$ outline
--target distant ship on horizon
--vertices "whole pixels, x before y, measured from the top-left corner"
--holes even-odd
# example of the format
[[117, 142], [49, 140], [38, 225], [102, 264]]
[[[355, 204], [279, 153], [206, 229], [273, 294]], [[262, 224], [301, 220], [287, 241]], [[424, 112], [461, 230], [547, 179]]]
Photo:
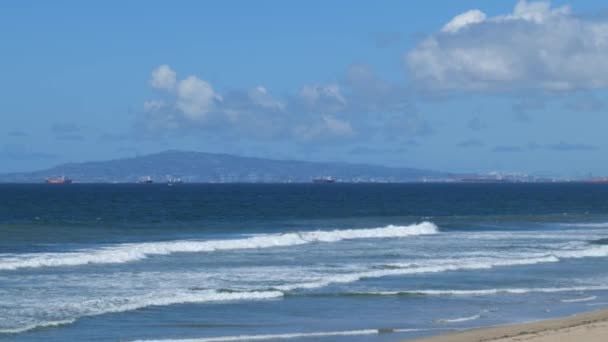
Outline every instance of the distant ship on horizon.
[[585, 180], [584, 182], [589, 183], [608, 183], [608, 177], [602, 177], [600, 178], [594, 178]]
[[324, 176], [322, 177], [318, 177], [313, 179], [313, 183], [317, 184], [330, 183], [334, 183], [335, 181], [335, 179], [333, 177], [329, 176]]
[[71, 184], [72, 182], [72, 180], [63, 176], [61, 177], [51, 177], [46, 179], [45, 183], [50, 184]]
[[461, 178], [457, 180], [458, 182], [467, 183], [506, 183], [511, 182], [507, 179], [502, 178], [486, 177], [470, 177], [466, 178]]
[[169, 177], [168, 176], [167, 184], [170, 186], [177, 184], [183, 184], [183, 182], [181, 178]]
[[153, 183], [153, 179], [149, 176], [144, 176], [139, 179], [137, 183], [142, 184], [151, 184]]

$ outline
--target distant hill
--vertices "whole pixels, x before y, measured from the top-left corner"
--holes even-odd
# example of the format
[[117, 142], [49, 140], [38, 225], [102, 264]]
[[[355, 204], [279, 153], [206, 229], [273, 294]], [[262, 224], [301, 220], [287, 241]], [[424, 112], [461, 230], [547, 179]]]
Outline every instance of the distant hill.
[[77, 182], [88, 183], [135, 182], [143, 176], [150, 176], [156, 182], [164, 182], [170, 177], [177, 177], [187, 182], [279, 182], [309, 182], [314, 178], [322, 176], [331, 176], [338, 181], [349, 182], [407, 182], [418, 181], [425, 177], [440, 178], [449, 176], [449, 174], [435, 171], [407, 168], [397, 168], [360, 164], [279, 160], [245, 157], [230, 155], [170, 150], [160, 153], [137, 157], [105, 161], [63, 164], [49, 169], [32, 172], [13, 173], [0, 175], [0, 182], [41, 182], [49, 177], [66, 176]]

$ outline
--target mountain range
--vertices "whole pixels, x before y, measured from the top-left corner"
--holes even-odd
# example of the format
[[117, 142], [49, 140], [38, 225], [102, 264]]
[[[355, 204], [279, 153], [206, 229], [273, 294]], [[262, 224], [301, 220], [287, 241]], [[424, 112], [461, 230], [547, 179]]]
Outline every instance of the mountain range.
[[186, 182], [200, 183], [234, 183], [238, 182], [251, 183], [268, 183], [309, 182], [316, 177], [329, 176], [341, 182], [411, 182], [420, 181], [425, 178], [449, 178], [449, 173], [422, 169], [389, 167], [373, 165], [336, 162], [315, 162], [288, 160], [281, 160], [247, 157], [232, 155], [185, 151], [170, 150], [163, 152], [142, 156], [114, 160], [64, 164], [40, 171], [11, 173], [0, 175], [0, 182], [20, 183], [39, 183], [50, 177], [65, 176], [79, 183], [124, 183], [135, 182], [145, 176], [149, 176], [156, 182], [164, 182], [171, 178], [179, 178]]

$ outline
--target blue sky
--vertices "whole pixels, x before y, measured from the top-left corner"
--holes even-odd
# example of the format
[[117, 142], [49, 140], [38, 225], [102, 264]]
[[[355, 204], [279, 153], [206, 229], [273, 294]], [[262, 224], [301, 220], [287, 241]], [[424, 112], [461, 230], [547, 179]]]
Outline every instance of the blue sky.
[[0, 172], [32, 170], [61, 163], [127, 157], [172, 149], [180, 149], [288, 159], [349, 161], [465, 172], [514, 171], [563, 176], [608, 175], [606, 128], [608, 124], [606, 94], [608, 83], [608, 8], [603, 1], [424, 1], [364, 1], [179, 1], [108, 1], [98, 2], [60, 1], [4, 1], [0, 3], [1, 79], [2, 107], [0, 111]]

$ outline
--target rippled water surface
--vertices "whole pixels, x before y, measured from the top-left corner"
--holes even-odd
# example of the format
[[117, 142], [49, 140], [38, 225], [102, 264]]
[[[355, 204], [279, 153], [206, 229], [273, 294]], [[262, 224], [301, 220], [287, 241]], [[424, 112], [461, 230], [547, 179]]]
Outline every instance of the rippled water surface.
[[608, 186], [601, 184], [347, 184], [254, 185], [71, 185], [0, 185], [0, 340], [31, 341], [111, 341], [166, 340], [224, 341], [253, 340], [393, 341], [471, 327], [535, 320], [608, 307]]

